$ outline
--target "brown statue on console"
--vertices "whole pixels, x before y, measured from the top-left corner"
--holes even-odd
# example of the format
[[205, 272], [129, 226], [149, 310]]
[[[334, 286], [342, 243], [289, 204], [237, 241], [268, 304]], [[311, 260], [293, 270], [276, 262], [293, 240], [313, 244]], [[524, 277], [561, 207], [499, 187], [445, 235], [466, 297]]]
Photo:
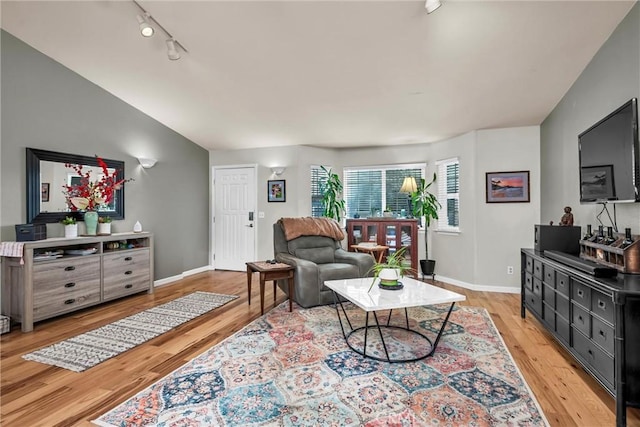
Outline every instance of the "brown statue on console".
[[560, 226], [573, 226], [574, 222], [573, 214], [571, 213], [572, 209], [571, 207], [567, 206], [564, 208], [564, 212], [565, 212], [560, 221]]

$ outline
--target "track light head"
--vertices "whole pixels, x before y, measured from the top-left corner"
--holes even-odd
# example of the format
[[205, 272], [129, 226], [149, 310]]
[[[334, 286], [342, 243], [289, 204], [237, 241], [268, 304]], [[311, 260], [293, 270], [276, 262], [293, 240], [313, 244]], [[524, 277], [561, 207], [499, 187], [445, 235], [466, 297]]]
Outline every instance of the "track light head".
[[180, 59], [180, 54], [177, 48], [175, 40], [173, 38], [166, 40], [166, 43], [168, 51], [167, 53], [170, 60], [176, 60]]
[[146, 13], [145, 12], [144, 16], [139, 14], [138, 13], [137, 18], [139, 25], [140, 31], [142, 36], [147, 37], [152, 37], [155, 31], [154, 28], [150, 25], [149, 20], [150, 16]]

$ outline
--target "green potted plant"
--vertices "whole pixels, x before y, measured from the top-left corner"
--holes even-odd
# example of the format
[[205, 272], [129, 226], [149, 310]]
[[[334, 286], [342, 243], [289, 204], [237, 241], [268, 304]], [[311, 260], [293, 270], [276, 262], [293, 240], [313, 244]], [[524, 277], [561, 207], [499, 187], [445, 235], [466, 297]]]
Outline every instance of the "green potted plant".
[[104, 216], [106, 217], [99, 217], [98, 222], [98, 234], [103, 235], [110, 235], [111, 233], [111, 225], [112, 219], [113, 218], [109, 217]]
[[321, 188], [323, 212], [323, 216], [334, 219], [339, 223], [345, 210], [345, 202], [342, 198], [343, 186], [340, 177], [331, 170], [321, 166], [321, 168], [327, 176], [327, 180], [321, 184]]
[[369, 290], [369, 292], [378, 278], [379, 282], [378, 286], [382, 289], [393, 290], [400, 289], [404, 286], [397, 281], [405, 275], [405, 273], [413, 271], [409, 264], [405, 260], [406, 247], [403, 247], [386, 257], [384, 262], [374, 264], [369, 271], [369, 273], [373, 273], [373, 279]]
[[421, 178], [416, 191], [411, 194], [411, 200], [413, 208], [413, 214], [415, 218], [425, 217], [425, 259], [420, 261], [421, 270], [424, 276], [434, 276], [436, 261], [429, 259], [428, 246], [428, 237], [427, 233], [431, 220], [438, 220], [438, 210], [442, 207], [438, 201], [436, 196], [429, 191], [431, 186], [436, 180], [436, 173], [428, 184], [425, 179]]
[[65, 236], [65, 238], [76, 238], [78, 234], [77, 233], [77, 221], [74, 217], [68, 216], [65, 217], [65, 218], [61, 220], [61, 222], [64, 226]]

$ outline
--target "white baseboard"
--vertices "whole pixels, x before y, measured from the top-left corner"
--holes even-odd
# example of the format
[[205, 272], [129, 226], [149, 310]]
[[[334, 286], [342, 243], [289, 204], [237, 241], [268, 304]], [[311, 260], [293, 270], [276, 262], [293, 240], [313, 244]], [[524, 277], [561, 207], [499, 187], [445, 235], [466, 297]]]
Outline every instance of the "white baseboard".
[[506, 293], [521, 294], [521, 287], [519, 286], [516, 287], [479, 285], [465, 282], [459, 280], [438, 275], [436, 275], [436, 280], [457, 286], [475, 291]]
[[213, 266], [212, 265], [205, 266], [183, 272], [183, 273], [178, 275], [172, 276], [154, 281], [154, 287], [158, 287], [166, 285], [180, 280], [192, 275], [203, 272], [213, 270]]

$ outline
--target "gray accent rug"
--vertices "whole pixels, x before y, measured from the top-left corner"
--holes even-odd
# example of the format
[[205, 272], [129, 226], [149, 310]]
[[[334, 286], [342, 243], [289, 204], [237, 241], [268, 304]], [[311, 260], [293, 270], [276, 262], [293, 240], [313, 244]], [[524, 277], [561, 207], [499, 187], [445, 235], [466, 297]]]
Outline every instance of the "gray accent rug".
[[169, 302], [138, 313], [115, 322], [22, 356], [24, 359], [56, 366], [77, 372], [81, 372], [168, 331], [184, 323], [225, 304], [239, 297], [205, 292], [195, 292]]

